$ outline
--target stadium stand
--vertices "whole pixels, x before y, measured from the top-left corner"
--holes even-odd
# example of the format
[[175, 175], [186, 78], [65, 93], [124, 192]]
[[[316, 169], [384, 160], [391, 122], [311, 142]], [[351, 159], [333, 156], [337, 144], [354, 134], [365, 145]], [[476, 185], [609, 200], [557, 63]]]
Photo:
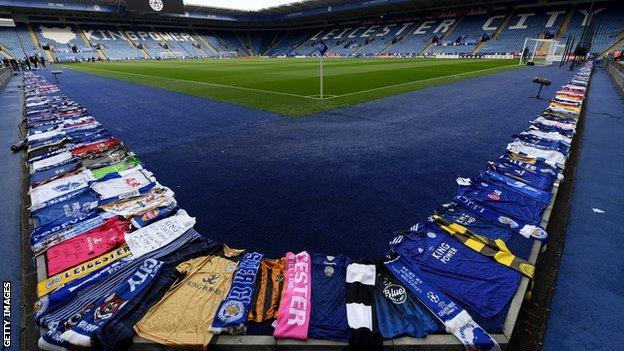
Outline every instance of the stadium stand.
[[237, 49], [240, 44], [236, 44], [236, 42], [234, 47], [232, 47], [219, 36], [215, 33], [210, 30], [196, 30], [197, 35], [200, 40], [205, 42], [214, 52], [214, 56], [228, 55], [234, 52], [238, 52]]
[[461, 18], [456, 26], [447, 38], [449, 38], [438, 45], [432, 47], [431, 52], [438, 53], [469, 54], [473, 52], [484, 36], [491, 37], [496, 30], [500, 22], [506, 16], [503, 14], [479, 14], [475, 15], [467, 15]]
[[18, 57], [26, 51], [23, 47], [15, 28], [7, 27], [0, 27], [0, 42], [3, 47], [3, 52], [7, 49], [6, 53], [12, 57], [14, 55]]
[[[613, 4], [610, 6], [605, 6], [598, 4], [594, 10], [595, 17], [600, 24], [597, 31], [593, 44], [593, 48], [592, 52], [597, 53], [601, 53], [621, 38], [624, 33], [624, 5], [618, 4]], [[575, 11], [565, 37], [580, 38], [587, 19], [586, 18], [589, 11], [589, 6], [579, 6]]]
[[[23, 50], [22, 54], [30, 56], [30, 55], [37, 54], [43, 55], [44, 53], [39, 44], [35, 44], [36, 37], [35, 39], [30, 35], [28, 27], [26, 23], [16, 23], [15, 31], [17, 35], [19, 41]], [[18, 52], [14, 54], [19, 57], [21, 53]]]
[[119, 27], [113, 26], [92, 25], [82, 25], [81, 27], [85, 34], [86, 38], [90, 41], [93, 46], [100, 46], [108, 59], [135, 59], [144, 58], [144, 56], [140, 54], [140, 51], [132, 44]]
[[[27, 23], [16, 21], [16, 28], [0, 28], [0, 43], [10, 55], [35, 54], [44, 55], [49, 44], [49, 55], [59, 61], [78, 61], [100, 56], [110, 60], [128, 59], [197, 58], [223, 56], [283, 56], [316, 55], [319, 41], [323, 40], [328, 47], [328, 54], [335, 56], [413, 55], [426, 54], [456, 54], [465, 55], [518, 54], [526, 38], [557, 38], [561, 40], [572, 37], [578, 40], [585, 26], [589, 4], [533, 7], [524, 5], [504, 10], [493, 10], [485, 8], [471, 8], [464, 11], [444, 12], [418, 18], [396, 18], [386, 21], [367, 21], [323, 27], [291, 28], [265, 30], [197, 28], [154, 25], [135, 25], [128, 23], [119, 26], [72, 22]], [[624, 7], [616, 2], [598, 2], [594, 9], [595, 21], [598, 25], [590, 53], [599, 54], [608, 49], [615, 50], [624, 33]]]
[[513, 13], [508, 24], [498, 37], [486, 43], [481, 51], [483, 53], [509, 53], [521, 51], [526, 38], [544, 38], [549, 31], [553, 36], [562, 21], [566, 11], [563, 9], [556, 8], [547, 10], [525, 9], [519, 9]]
[[72, 61], [83, 60], [97, 56], [96, 51], [90, 45], [86, 44], [82, 34], [77, 27], [66, 23], [50, 24], [45, 23], [43, 24], [33, 24], [34, 31], [41, 46], [49, 46], [58, 61]]
[[[397, 42], [390, 46], [386, 51], [386, 53], [397, 54], [420, 54], [430, 43], [430, 41], [434, 35], [439, 33], [444, 34], [445, 32], [436, 31], [436, 29], [439, 25], [439, 22], [446, 21], [450, 22], [451, 21], [455, 21], [455, 18], [438, 21], [434, 20], [421, 21], [413, 26], [406, 27], [405, 32], [401, 34], [400, 29], [395, 35], [397, 38]], [[407, 25], [411, 23], [403, 23], [402, 28]]]

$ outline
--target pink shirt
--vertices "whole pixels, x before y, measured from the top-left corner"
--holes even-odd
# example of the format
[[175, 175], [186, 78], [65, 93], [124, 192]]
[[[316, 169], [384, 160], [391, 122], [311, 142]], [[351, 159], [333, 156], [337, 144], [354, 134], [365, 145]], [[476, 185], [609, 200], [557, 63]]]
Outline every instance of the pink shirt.
[[274, 333], [274, 338], [288, 338], [300, 340], [306, 340], [310, 321], [311, 303], [311, 264], [310, 255], [305, 251], [296, 255], [291, 252], [286, 253], [286, 275], [280, 303], [277, 321]]
[[124, 234], [130, 231], [129, 221], [114, 217], [107, 220], [100, 226], [78, 236], [61, 242], [49, 248], [46, 252], [48, 276], [51, 276], [66, 270], [114, 249], [125, 243]]

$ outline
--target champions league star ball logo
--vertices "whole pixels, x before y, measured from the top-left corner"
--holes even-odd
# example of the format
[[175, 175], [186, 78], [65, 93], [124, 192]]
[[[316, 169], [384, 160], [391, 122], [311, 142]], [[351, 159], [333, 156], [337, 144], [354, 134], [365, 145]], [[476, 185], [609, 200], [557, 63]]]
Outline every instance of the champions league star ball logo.
[[437, 303], [439, 302], [439, 298], [436, 294], [432, 292], [428, 292], [427, 295], [427, 296], [432, 302]]
[[149, 0], [149, 4], [151, 8], [155, 11], [159, 12], [163, 10], [164, 5], [162, 1], [163, 0]]
[[238, 301], [230, 301], [225, 304], [221, 308], [218, 313], [218, 317], [222, 322], [227, 323], [232, 321], [239, 320], [243, 316], [244, 312], [244, 306], [242, 302]]

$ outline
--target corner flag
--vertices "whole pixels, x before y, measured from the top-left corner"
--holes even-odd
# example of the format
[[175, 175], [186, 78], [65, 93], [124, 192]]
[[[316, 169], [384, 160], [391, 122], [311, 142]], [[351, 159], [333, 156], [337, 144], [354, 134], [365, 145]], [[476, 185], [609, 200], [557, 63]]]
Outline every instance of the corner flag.
[[321, 40], [318, 45], [318, 49], [320, 54], [320, 69], [319, 73], [320, 79], [320, 98], [323, 99], [323, 59], [324, 55], [328, 49], [327, 45]]
[[325, 53], [328, 49], [327, 45], [322, 41], [320, 41], [320, 43], [318, 45], [318, 49], [320, 53], [321, 56], [324, 56]]

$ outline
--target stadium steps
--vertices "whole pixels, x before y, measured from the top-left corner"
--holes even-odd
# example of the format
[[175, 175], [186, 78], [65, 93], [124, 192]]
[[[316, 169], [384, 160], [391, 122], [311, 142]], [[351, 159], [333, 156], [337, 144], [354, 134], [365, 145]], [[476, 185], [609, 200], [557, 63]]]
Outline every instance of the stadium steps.
[[0, 54], [9, 59], [13, 59], [14, 58], [12, 54], [9, 51], [4, 45], [0, 43]]
[[[170, 42], [165, 39], [165, 37], [161, 36], [162, 37], [162, 41], [167, 44], [169, 52], [171, 52], [172, 55], [176, 57], [178, 57], [178, 55], [171, 49], [174, 47]], [[190, 57], [194, 56], [193, 55], [184, 45], [177, 45], [178, 48], [182, 49], [182, 51], [178, 51], [186, 55], [187, 55]], [[157, 31], [158, 30], [154, 27], [151, 28], [155, 31]]]
[[117, 28], [127, 42], [130, 46], [131, 48], [138, 49], [143, 55], [145, 59], [149, 59], [151, 57], [150, 56], [147, 51], [143, 48], [139, 49], [138, 48], [128, 37], [124, 30], [121, 27], [117, 26]]
[[[214, 53], [216, 55], [218, 54], [218, 50], [214, 47], [206, 40], [193, 29], [192, 30], [192, 34], [206, 47], [211, 49]], [[206, 51], [202, 49], [208, 56], [210, 56]]]
[[[78, 24], [73, 25], [81, 37], [83, 41], [87, 47], [93, 47], [92, 43], [90, 41], [82, 29]], [[100, 59], [105, 60], [109, 59], [107, 57], [101, 48], [96, 50]]]
[[471, 55], [475, 55], [480, 51], [487, 41], [480, 41], [473, 51], [472, 50]]
[[36, 49], [42, 49], [42, 47], [36, 35], [31, 23], [26, 23], [26, 26], [29, 36], [31, 39]]
[[250, 31], [246, 31], [247, 41], [249, 44], [249, 49], [252, 55], [255, 56], [254, 51], [254, 49], [258, 49], [257, 50], [259, 54], [260, 48], [261, 47], [255, 48], [254, 47], [251, 38], [251, 36]]
[[[439, 37], [439, 42], [442, 41], [447, 40], [449, 36], [453, 33], [456, 28], [460, 23], [464, 17], [465, 16], [461, 16], [458, 20], [454, 22], [446, 33], [440, 38]], [[421, 53], [421, 54], [428, 53], [431, 48], [435, 46], [431, 43], [425, 47]]]
[[555, 35], [555, 38], [559, 38], [564, 36], [572, 20], [574, 14], [576, 10], [576, 6], [577, 5], [573, 4], [568, 9], [565, 15], [564, 19], [562, 23], [558, 29]]
[[616, 42], [611, 45], [601, 53], [599, 54], [601, 55], [598, 56], [603, 57], [614, 51], [615, 51], [623, 46], [624, 46], [624, 35], [622, 35]]
[[[210, 32], [219, 43], [221, 47], [227, 49], [228, 51], [232, 51], [237, 53], [238, 56], [239, 52], [238, 48], [231, 48], [230, 45], [213, 30], [210, 30]], [[237, 35], [236, 36], [240, 42], [240, 37], [239, 39]], [[220, 52], [220, 50], [217, 50], [217, 52]]]
[[[387, 50], [396, 44], [400, 43], [405, 37], [409, 35], [418, 23], [412, 23], [412, 25], [408, 26], [397, 40], [395, 43], [390, 42], [390, 44], [383, 50], [379, 53], [386, 53]], [[414, 25], [414, 27], [411, 26]]]
[[501, 24], [496, 30], [491, 37], [490, 40], [497, 40], [501, 34], [507, 27], [512, 18], [516, 11], [514, 10], [515, 11], [510, 11]]
[[[196, 44], [195, 48], [200, 51], [203, 55], [201, 56], [211, 56], [204, 50], [204, 46], [197, 44]], [[194, 39], [198, 39], [200, 39], [199, 38], [195, 36]], [[199, 40], [195, 40], [197, 41]]]
[[172, 45], [169, 42], [163, 39], [164, 40], [160, 41], [166, 45], [166, 49], [172, 56], [177, 58], [179, 56], [171, 49]]
[[[170, 53], [171, 53], [172, 56], [177, 58], [178, 56], [172, 49], [173, 45], [162, 36], [161, 35], [162, 40], [160, 41], [165, 44], [166, 44], [167, 48], [166, 50]], [[179, 47], [183, 50], [183, 53], [188, 54], [189, 56], [193, 56], [192, 55], [184, 46], [180, 45]], [[151, 28], [152, 30], [156, 32], [157, 30], [156, 28], [152, 27]]]
[[498, 38], [501, 34], [507, 27], [511, 19], [515, 12], [515, 10], [511, 10], [504, 19], [502, 23], [498, 26], [496, 30], [492, 35], [489, 40], [484, 42], [480, 42], [471, 53], [471, 55], [475, 55], [479, 53], [479, 52], [487, 42], [494, 40], [497, 40]]
[[[306, 35], [301, 39], [304, 39], [289, 51], [291, 52], [296, 52], [306, 43], [313, 37], [317, 35], [319, 35], [324, 31], [322, 30], [317, 33], [316, 33], [312, 36]], [[329, 50], [331, 48], [328, 48], [328, 52]]]
[[[31, 23], [26, 23], [26, 27], [29, 35], [36, 49], [42, 50], [42, 46], [37, 37], [33, 27]], [[53, 53], [49, 50], [43, 50], [49, 62], [56, 62], [56, 58]]]
[[360, 51], [369, 45], [374, 45], [375, 40], [380, 39], [382, 38], [377, 38], [376, 35], [382, 30], [383, 26], [380, 26], [380, 27], [376, 29], [374, 33], [372, 34], [367, 38], [360, 42], [361, 43], [365, 42], [366, 40], [370, 40], [368, 44], [364, 44], [360, 46], [350, 54], [354, 55], [356, 54]]
[[430, 41], [426, 47], [425, 45], [425, 47], [420, 53], [421, 55], [428, 52], [434, 45], [434, 44], [431, 40], [430, 38]]
[[245, 43], [237, 31], [234, 31], [234, 33], [236, 37], [241, 44], [241, 48], [250, 56], [253, 56], [253, 54], [249, 45], [250, 45], [250, 43], [246, 45]]
[[92, 44], [84, 33], [82, 29], [76, 24], [75, 24], [71, 26], [73, 26], [77, 33], [79, 33], [81, 38], [86, 46], [88, 47], [92, 47]]
[[283, 35], [279, 41], [275, 41], [281, 36], [279, 35], [283, 33], [284, 32], [280, 30], [273, 38], [273, 39], [268, 47], [262, 54], [263, 56], [268, 54], [267, 53], [275, 48], [277, 48], [282, 41], [289, 35], [291, 31], [287, 32]]

